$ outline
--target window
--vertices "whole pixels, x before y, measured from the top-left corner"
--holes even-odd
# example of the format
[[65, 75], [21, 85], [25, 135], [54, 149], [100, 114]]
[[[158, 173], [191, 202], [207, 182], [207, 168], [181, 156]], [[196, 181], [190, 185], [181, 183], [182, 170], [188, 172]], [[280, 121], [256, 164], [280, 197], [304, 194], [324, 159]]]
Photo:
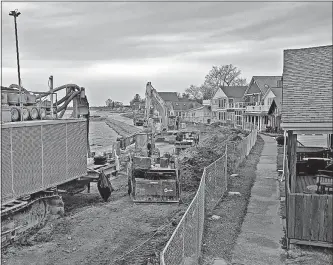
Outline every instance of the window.
[[231, 98], [228, 100], [229, 108], [233, 108], [234, 106], [234, 100], [235, 99]]
[[277, 83], [277, 87], [282, 87], [282, 80], [278, 80]]
[[268, 101], [268, 106], [272, 106], [271, 105], [273, 101], [273, 98], [268, 98], [268, 99], [267, 103]]

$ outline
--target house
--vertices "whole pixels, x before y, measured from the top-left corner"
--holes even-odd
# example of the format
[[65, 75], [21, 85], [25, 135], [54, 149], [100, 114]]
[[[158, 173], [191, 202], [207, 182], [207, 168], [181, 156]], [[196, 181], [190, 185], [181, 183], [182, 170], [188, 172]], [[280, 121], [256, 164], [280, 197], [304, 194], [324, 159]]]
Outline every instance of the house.
[[167, 106], [169, 115], [174, 116], [175, 116], [175, 113], [173, 109], [173, 102], [177, 102], [179, 101], [178, 97], [177, 92], [158, 92], [158, 95], [162, 98], [166, 105]]
[[211, 115], [211, 107], [209, 106], [200, 106], [198, 107], [192, 108], [185, 111], [185, 115], [183, 119], [183, 120], [188, 122], [205, 123], [211, 123], [212, 120]]
[[[333, 197], [321, 181], [329, 185], [333, 179], [328, 176], [325, 180], [325, 172], [318, 175], [318, 170], [325, 168], [325, 158], [319, 158], [312, 163], [298, 160], [297, 153], [297, 136], [301, 134], [323, 134], [330, 135], [329, 139], [332, 139], [333, 129], [333, 116], [332, 112], [333, 100], [332, 50], [333, 45], [316, 47], [284, 50], [283, 64], [282, 119], [281, 127], [287, 135], [287, 142], [284, 163], [284, 173], [286, 189], [286, 210], [287, 214], [286, 225], [287, 241], [292, 244], [302, 244], [329, 247], [333, 247], [333, 227], [332, 222], [333, 206]], [[305, 169], [299, 170], [304, 163], [308, 163]], [[327, 156], [332, 157], [332, 153], [328, 151]], [[328, 194], [323, 194], [324, 190]]]
[[212, 121], [220, 121], [224, 123], [234, 124], [242, 127], [243, 123], [243, 113], [245, 109], [244, 104], [242, 100], [245, 92], [247, 88], [246, 86], [229, 86], [223, 87], [218, 89], [213, 97], [211, 101], [212, 117]]
[[184, 118], [185, 116], [185, 112], [190, 109], [192, 108], [196, 108], [202, 106], [202, 105], [195, 100], [190, 99], [186, 98], [179, 98], [177, 92], [158, 92], [158, 93], [162, 99], [163, 99], [167, 106], [170, 114], [172, 116], [178, 116]]
[[182, 100], [177, 101], [179, 102], [172, 102], [172, 107], [175, 114], [175, 116], [182, 117], [180, 118], [185, 118], [185, 116], [188, 110], [195, 108], [198, 108], [202, 106], [201, 104], [195, 101], [187, 100], [188, 101]]
[[276, 96], [272, 89], [275, 88], [282, 87], [282, 76], [253, 76], [250, 83], [247, 88], [244, 94], [243, 99], [246, 107], [244, 113], [244, 123], [251, 123], [257, 126], [258, 130], [261, 131], [266, 129], [266, 126], [270, 126], [270, 122], [268, 116], [268, 112], [273, 100]]
[[270, 102], [272, 99], [272, 102], [269, 107], [268, 113], [269, 119], [268, 123], [272, 128], [275, 132], [277, 132], [281, 130], [280, 124], [281, 124], [282, 104], [282, 87], [278, 87], [274, 88], [270, 88], [275, 97], [273, 98], [269, 98], [269, 102], [267, 102], [268, 106]]

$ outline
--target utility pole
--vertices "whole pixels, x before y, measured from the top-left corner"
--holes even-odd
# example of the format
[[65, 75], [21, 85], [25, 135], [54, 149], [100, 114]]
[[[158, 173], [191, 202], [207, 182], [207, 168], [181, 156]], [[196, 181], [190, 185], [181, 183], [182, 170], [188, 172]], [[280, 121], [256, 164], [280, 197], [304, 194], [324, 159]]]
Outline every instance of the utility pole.
[[22, 103], [22, 91], [21, 86], [20, 69], [19, 56], [18, 41], [17, 26], [17, 22], [16, 18], [21, 14], [17, 9], [13, 11], [10, 11], [9, 15], [14, 17], [15, 30], [16, 46], [17, 59], [18, 77], [19, 93], [20, 111], [21, 121], [23, 121], [23, 117], [22, 112], [23, 108]]

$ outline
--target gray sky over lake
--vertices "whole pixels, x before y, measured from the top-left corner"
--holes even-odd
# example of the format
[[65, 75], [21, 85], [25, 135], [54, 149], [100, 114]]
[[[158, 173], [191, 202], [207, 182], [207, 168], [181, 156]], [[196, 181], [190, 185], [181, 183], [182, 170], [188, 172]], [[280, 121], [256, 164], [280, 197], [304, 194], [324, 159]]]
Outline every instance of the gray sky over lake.
[[169, 3], [81, 2], [29, 2], [24, 3], [2, 2], [2, 85], [7, 86], [17, 82], [17, 73], [14, 28], [13, 18], [7, 14], [16, 8], [22, 13], [18, 19], [18, 27], [22, 84], [28, 89], [35, 91], [47, 91], [48, 76], [54, 75], [54, 86], [72, 83], [85, 87], [91, 105], [104, 105], [107, 98], [128, 103], [135, 93], [144, 96], [146, 82], [151, 81], [157, 91], [173, 91], [182, 92], [191, 84], [200, 85], [213, 65], [233, 64], [242, 70], [242, 74], [249, 81], [253, 75], [281, 75], [283, 68], [283, 49], [308, 47], [332, 44], [332, 3], [270, 2]]

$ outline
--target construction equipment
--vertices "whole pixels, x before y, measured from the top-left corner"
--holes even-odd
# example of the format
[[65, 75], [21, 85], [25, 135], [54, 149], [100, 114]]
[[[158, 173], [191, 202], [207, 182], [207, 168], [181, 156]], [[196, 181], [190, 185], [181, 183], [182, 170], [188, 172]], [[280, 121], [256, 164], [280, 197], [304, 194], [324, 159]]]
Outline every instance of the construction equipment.
[[145, 122], [144, 118], [144, 114], [138, 112], [134, 112], [133, 123], [136, 126], [143, 126]]
[[200, 137], [200, 133], [199, 131], [187, 130], [182, 130], [178, 132], [176, 136], [175, 147], [175, 154], [178, 155], [179, 155], [180, 151], [183, 150], [184, 150], [190, 147], [196, 146], [199, 142]]
[[[12, 85], [8, 87], [2, 87], [1, 95], [2, 99], [2, 129], [1, 158], [3, 167], [1, 167], [2, 187], [1, 200], [2, 198], [1, 211], [2, 230], [1, 232], [2, 246], [6, 246], [14, 240], [20, 239], [30, 230], [43, 225], [48, 221], [64, 214], [64, 204], [60, 194], [64, 192], [74, 194], [83, 190], [88, 186], [89, 191], [91, 181], [98, 181], [99, 172], [103, 171], [109, 177], [118, 170], [116, 166], [116, 159], [109, 156], [104, 163], [92, 163], [90, 152], [88, 135], [89, 131], [89, 104], [85, 93], [85, 89], [74, 84], [69, 84], [54, 88], [52, 75], [49, 79], [49, 92], [33, 92], [23, 88], [21, 96], [17, 85]], [[66, 120], [63, 116], [71, 101], [73, 104], [71, 118]], [[66, 90], [65, 96], [58, 101], [57, 93], [62, 90]]]
[[133, 201], [138, 202], [179, 202], [180, 196], [180, 183], [179, 178], [180, 172], [178, 168], [178, 162], [176, 157], [166, 157], [168, 156], [160, 157], [159, 150], [155, 147], [154, 138], [154, 132], [146, 132], [144, 133], [140, 133], [135, 136], [135, 150], [130, 156], [130, 160], [127, 166], [129, 193], [131, 196]]
[[[169, 108], [165, 102], [151, 84], [149, 81], [146, 86], [145, 99], [146, 97], [145, 104], [146, 102], [145, 109], [145, 114], [144, 121], [145, 119], [144, 127], [150, 129], [152, 125], [154, 127], [160, 132], [167, 131], [170, 127], [174, 128], [176, 121], [175, 116], [171, 116]], [[155, 114], [155, 109], [158, 111], [159, 117]], [[157, 125], [156, 120], [160, 120], [160, 124]]]

